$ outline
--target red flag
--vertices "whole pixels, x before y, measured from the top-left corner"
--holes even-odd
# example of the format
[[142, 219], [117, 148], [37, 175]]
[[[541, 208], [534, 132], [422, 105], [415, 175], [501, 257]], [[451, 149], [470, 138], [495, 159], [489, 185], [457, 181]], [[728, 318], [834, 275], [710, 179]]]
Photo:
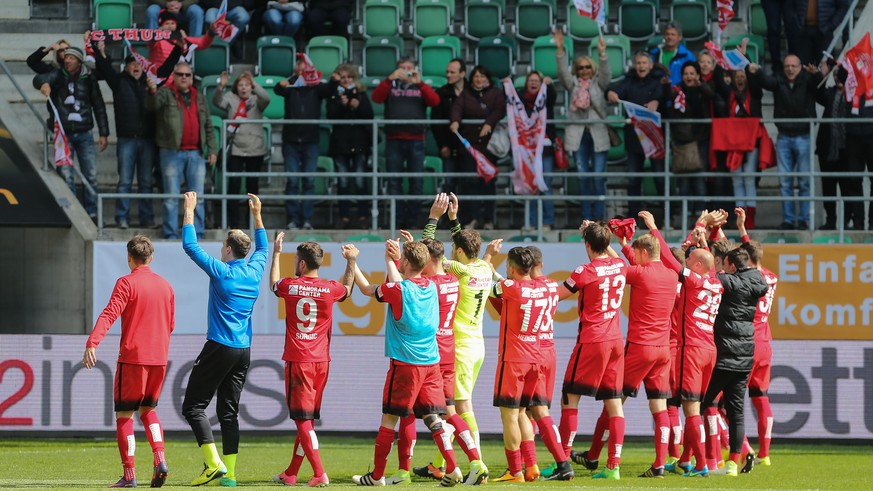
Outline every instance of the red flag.
[[473, 147], [468, 140], [456, 132], [456, 134], [466, 149], [474, 158], [476, 162], [478, 175], [487, 183], [494, 179], [498, 174], [498, 169], [489, 161], [485, 155]]
[[56, 167], [65, 166], [73, 166], [70, 147], [67, 137], [60, 122], [60, 118], [57, 110], [51, 98], [47, 98], [53, 112], [54, 127], [53, 129], [54, 151], [54, 161]]
[[606, 12], [603, 6], [603, 0], [574, 0], [574, 4], [577, 9], [579, 15], [582, 16], [587, 17], [601, 24], [605, 24], [606, 20], [605, 16]]
[[678, 93], [674, 100], [673, 107], [677, 112], [685, 113], [686, 109], [686, 96], [685, 94], [677, 84], [673, 89]]
[[841, 62], [841, 66], [847, 71], [848, 76], [844, 85], [847, 101], [852, 104], [852, 114], [858, 114], [860, 106], [860, 98], [864, 96], [866, 108], [873, 106], [873, 69], [871, 65], [873, 61], [873, 48], [871, 44], [870, 34], [868, 31], [856, 45], [846, 52]]
[[213, 22], [212, 26], [218, 37], [225, 41], [229, 42], [234, 38], [238, 31], [238, 28], [226, 21], [227, 7], [227, 0], [223, 0], [218, 12], [218, 18]]
[[735, 14], [733, 7], [733, 0], [717, 0], [718, 22], [719, 28], [721, 31], [725, 30], [729, 22], [734, 18]]
[[157, 86], [161, 86], [166, 79], [164, 78], [159, 78], [156, 73], [158, 67], [148, 59], [140, 54], [135, 50], [127, 39], [125, 39], [128, 49], [131, 54], [142, 66], [144, 72]]
[[631, 120], [632, 125], [647, 158], [660, 159], [665, 157], [666, 151], [664, 137], [661, 131], [661, 121], [660, 114], [656, 112], [639, 105], [625, 101], [621, 101], [627, 113]]

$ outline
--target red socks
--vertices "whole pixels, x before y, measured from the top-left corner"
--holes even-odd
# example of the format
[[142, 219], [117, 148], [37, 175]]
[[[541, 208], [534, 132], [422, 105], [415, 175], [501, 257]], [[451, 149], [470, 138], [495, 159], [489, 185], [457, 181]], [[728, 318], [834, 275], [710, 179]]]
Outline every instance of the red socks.
[[[706, 459], [704, 451], [705, 433], [703, 423], [700, 415], [695, 415], [686, 417], [685, 434], [685, 446], [688, 451], [696, 457], [696, 470], [702, 470], [706, 465]], [[690, 454], [688, 459], [680, 458], [681, 462], [690, 462]], [[685, 452], [683, 452], [683, 457], [685, 456]]]
[[609, 417], [608, 457], [607, 468], [612, 469], [620, 465], [621, 454], [625, 430], [625, 419], [623, 416]]
[[520, 451], [523, 459], [524, 465], [527, 468], [537, 465], [536, 445], [534, 440], [521, 440]]
[[292, 459], [288, 467], [283, 473], [287, 476], [297, 476], [298, 473], [303, 461], [305, 454], [300, 444], [299, 432], [295, 440], [293, 451]]
[[446, 472], [450, 473], [451, 472], [458, 467], [452, 445], [450, 434], [447, 433], [445, 428], [443, 425], [439, 430], [435, 431], [432, 430], [432, 435], [440, 453], [446, 461]]
[[374, 457], [374, 467], [372, 473], [373, 479], [377, 480], [384, 477], [387, 460], [394, 442], [395, 432], [394, 428], [387, 428], [380, 425], [375, 444]]
[[605, 408], [604, 408], [597, 420], [590, 448], [589, 447], [588, 456], [590, 460], [598, 460], [604, 443], [608, 440], [609, 434], [609, 417]]
[[568, 456], [565, 454], [557, 428], [551, 416], [545, 416], [536, 421], [543, 443], [552, 455], [556, 462], [563, 462], [568, 460]]
[[295, 420], [298, 432], [299, 444], [311, 465], [315, 476], [321, 476], [325, 473], [320, 456], [318, 441], [314, 428], [312, 420]]
[[128, 469], [133, 474], [135, 467], [135, 449], [134, 424], [132, 418], [116, 418], [116, 436], [121, 460], [124, 470], [125, 479], [131, 480], [135, 474], [128, 478]]
[[151, 410], [139, 415], [145, 429], [146, 434], [154, 455], [154, 465], [156, 466], [161, 462], [165, 462], [163, 430], [155, 410]]
[[675, 406], [668, 406], [667, 412], [669, 417], [671, 430], [670, 439], [668, 443], [668, 454], [672, 457], [679, 458], [681, 453], [680, 448], [682, 441], [682, 430], [681, 421], [679, 415], [679, 408]]
[[507, 460], [508, 468], [511, 475], [516, 475], [522, 472], [522, 459], [521, 450], [513, 450], [505, 449], [505, 453]]
[[416, 441], [416, 419], [414, 415], [410, 415], [400, 419], [398, 442], [398, 455], [399, 469], [411, 471], [411, 461]]
[[741, 454], [739, 453], [730, 453], [729, 455], [729, 459], [739, 466], [739, 463], [741, 459]]
[[652, 468], [659, 468], [664, 466], [666, 462], [667, 449], [670, 438], [670, 420], [666, 409], [653, 414], [655, 429], [654, 441], [655, 449], [655, 460]]
[[565, 455], [569, 456], [572, 448], [578, 426], [578, 408], [562, 408], [559, 428], [560, 436], [562, 442]]
[[717, 469], [717, 463], [721, 458], [720, 438], [719, 417], [718, 410], [715, 406], [704, 409], [706, 434], [706, 462], [710, 469]]
[[758, 417], [757, 423], [759, 446], [759, 451], [757, 455], [760, 458], [769, 456], [769, 450], [770, 446], [773, 421], [773, 415], [768, 396], [758, 396], [750, 398], [754, 406]]
[[455, 429], [454, 433], [455, 439], [470, 461], [481, 460], [480, 453], [476, 445], [475, 439], [467, 423], [457, 414], [453, 414], [447, 420]]

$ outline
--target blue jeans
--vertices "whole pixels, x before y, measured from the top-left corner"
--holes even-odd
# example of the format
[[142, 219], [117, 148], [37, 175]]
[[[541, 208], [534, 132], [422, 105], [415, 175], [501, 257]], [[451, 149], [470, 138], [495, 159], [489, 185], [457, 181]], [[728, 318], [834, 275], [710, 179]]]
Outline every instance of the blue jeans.
[[[357, 194], [359, 195], [370, 194], [371, 190], [367, 185], [370, 180], [365, 178], [367, 167], [367, 155], [359, 153], [350, 155], [338, 155], [334, 157], [335, 168], [337, 173], [352, 172], [359, 173], [361, 176], [349, 177], [338, 177], [338, 195], [343, 196]], [[351, 218], [352, 209], [355, 204], [357, 208], [357, 216], [366, 218], [370, 216], [368, 205], [368, 201], [364, 200], [353, 201], [344, 200], [339, 202], [339, 213], [341, 218]]]
[[[389, 138], [386, 142], [385, 154], [386, 162], [386, 171], [390, 173], [397, 173], [401, 172], [422, 173], [425, 157], [424, 140], [402, 140]], [[401, 226], [412, 226], [416, 221], [420, 208], [420, 201], [403, 200], [397, 202], [397, 218]], [[403, 196], [402, 178], [387, 178], [387, 191], [389, 196]], [[409, 184], [409, 190], [408, 195], [421, 195], [423, 191], [423, 180], [420, 176], [416, 178], [408, 178]]]
[[262, 17], [262, 20], [266, 27], [268, 33], [275, 35], [280, 35], [293, 37], [295, 35], [303, 21], [303, 13], [296, 11], [283, 12], [277, 9], [270, 8], [265, 11]]
[[[187, 27], [186, 34], [190, 36], [200, 37], [203, 33], [204, 11], [198, 4], [192, 4], [182, 11], [182, 16], [187, 23]], [[146, 23], [145, 28], [150, 29], [158, 29], [159, 14], [162, 8], [157, 4], [152, 4], [147, 8], [146, 15]]]
[[[593, 139], [589, 131], [585, 131], [581, 140], [579, 148], [575, 155], [576, 168], [578, 173], [605, 172], [607, 163], [608, 151], [595, 152]], [[606, 177], [579, 177], [580, 192], [584, 195], [604, 196], [606, 192]], [[592, 201], [585, 200], [582, 204], [582, 218], [598, 220], [605, 218], [605, 201]]]
[[[204, 192], [204, 186], [206, 170], [206, 163], [199, 150], [176, 150], [160, 148], [159, 152], [163, 181], [164, 193], [176, 195], [181, 194], [181, 185], [183, 177], [186, 184], [186, 191], [193, 191], [202, 196]], [[163, 230], [166, 239], [179, 239], [178, 211], [179, 196], [163, 199]], [[205, 231], [205, 221], [204, 202], [203, 198], [199, 198], [195, 211], [194, 224], [198, 237], [202, 237]]]
[[751, 173], [756, 171], [758, 166], [759, 150], [757, 149], [747, 153], [745, 162], [742, 166], [732, 172], [731, 170], [734, 195], [737, 198], [736, 203], [736, 207], [756, 207], [756, 183], [755, 185], [756, 175], [751, 175], [739, 176], [735, 174], [740, 172], [747, 173]]
[[[95, 192], [90, 192], [83, 186], [85, 195], [84, 204], [86, 210], [91, 217], [96, 216], [97, 208], [97, 199], [96, 195], [97, 185], [96, 152], [96, 146], [91, 131], [85, 132], [73, 133], [67, 133], [67, 135], [71, 151], [77, 160], [82, 173], [85, 179]], [[62, 166], [57, 168], [58, 172], [75, 196], [76, 195], [75, 178], [75, 173], [71, 166]]]
[[[810, 139], [809, 135], [790, 136], [778, 134], [776, 146], [778, 168], [778, 172], [810, 172], [809, 152], [810, 148]], [[783, 201], [783, 222], [791, 223], [796, 225], [800, 220], [809, 224], [810, 201], [800, 201], [799, 214], [797, 214], [796, 201]], [[780, 177], [780, 195], [784, 197], [794, 197], [794, 177]], [[808, 176], [796, 177], [798, 186], [798, 197], [810, 197], [810, 181]]]
[[[237, 7], [227, 10], [226, 21], [236, 26], [239, 30], [237, 36], [244, 31], [250, 20], [250, 15], [246, 9], [242, 7]], [[207, 25], [211, 25], [218, 17], [218, 8], [209, 8], [204, 15], [204, 20]]]
[[[554, 226], [554, 201], [548, 200], [543, 202], [543, 225]], [[530, 226], [537, 226], [538, 222], [538, 201], [529, 201]], [[542, 159], [543, 163], [543, 173], [549, 173], [554, 171], [554, 154], [549, 155], [544, 155]], [[548, 191], [540, 192], [540, 195], [552, 195], [551, 185], [553, 180], [552, 176], [544, 177], [544, 180], [549, 187]]]
[[[285, 172], [316, 172], [319, 153], [319, 143], [283, 143], [283, 151]], [[289, 222], [294, 222], [299, 225], [311, 221], [314, 213], [314, 201], [306, 200], [302, 202], [302, 216], [300, 210], [299, 200], [289, 200], [285, 203]], [[295, 195], [300, 194], [299, 177], [287, 177], [285, 195]], [[302, 195], [314, 195], [315, 177], [302, 177], [303, 188]]]
[[[131, 193], [134, 174], [137, 180], [137, 193], [151, 193], [155, 150], [154, 140], [148, 139], [119, 137], [117, 144], [117, 155], [118, 163], [117, 167], [119, 179], [116, 191], [120, 193]], [[137, 201], [139, 216], [139, 224], [148, 226], [154, 222], [154, 214], [151, 199], [141, 199]], [[116, 208], [116, 222], [129, 221], [130, 199], [122, 198], [117, 201]]]

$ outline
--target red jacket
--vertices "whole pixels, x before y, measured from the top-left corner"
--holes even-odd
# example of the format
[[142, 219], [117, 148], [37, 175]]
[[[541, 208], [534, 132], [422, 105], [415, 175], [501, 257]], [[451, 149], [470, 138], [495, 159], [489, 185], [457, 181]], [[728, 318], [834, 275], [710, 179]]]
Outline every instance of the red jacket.
[[773, 143], [759, 118], [713, 118], [710, 151], [710, 170], [715, 170], [716, 159], [713, 152], [720, 151], [727, 151], [727, 167], [731, 170], [737, 170], [742, 164], [744, 154], [753, 151], [757, 144], [759, 151], [759, 169], [766, 169], [776, 165], [775, 149]]

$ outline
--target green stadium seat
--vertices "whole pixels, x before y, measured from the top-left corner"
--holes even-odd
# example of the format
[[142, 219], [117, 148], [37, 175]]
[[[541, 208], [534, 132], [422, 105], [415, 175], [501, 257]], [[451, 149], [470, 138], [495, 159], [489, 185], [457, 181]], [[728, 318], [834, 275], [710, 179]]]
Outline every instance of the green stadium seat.
[[[201, 91], [207, 102], [208, 102], [210, 113], [213, 117], [219, 117], [219, 120], [228, 116], [226, 111], [216, 106], [212, 102], [212, 98], [214, 93], [218, 88], [220, 77], [219, 75], [211, 75], [202, 78], [200, 85]], [[231, 85], [230, 80], [227, 85]]]
[[657, 31], [659, 15], [659, 8], [657, 1], [649, 0], [621, 0], [618, 9], [618, 25], [619, 33], [626, 36], [633, 41], [645, 41], [652, 37]]
[[399, 36], [401, 29], [402, 19], [404, 15], [404, 0], [365, 0], [363, 7], [363, 21], [361, 27], [361, 33], [366, 38], [377, 36]]
[[447, 79], [445, 77], [437, 76], [428, 76], [422, 78], [422, 81], [433, 88], [436, 89], [441, 87], [447, 83]]
[[228, 70], [230, 63], [230, 49], [228, 43], [219, 39], [215, 39], [210, 47], [205, 49], [198, 49], [194, 51], [193, 68], [195, 76], [202, 78], [211, 75], [217, 75]]
[[325, 79], [329, 78], [331, 74], [338, 65], [344, 63], [348, 58], [349, 48], [348, 39], [340, 36], [317, 36], [310, 39], [306, 49], [307, 53], [318, 70], [322, 72]]
[[541, 36], [550, 35], [554, 29], [554, 20], [556, 17], [556, 0], [519, 0], [516, 7], [516, 25], [518, 38], [528, 41], [532, 41]]
[[475, 64], [484, 66], [489, 69], [495, 78], [501, 79], [514, 74], [515, 61], [517, 57], [517, 45], [514, 38], [509, 36], [495, 36], [481, 38], [476, 46], [475, 57]]
[[[430, 156], [439, 157], [439, 149], [432, 131], [426, 131], [425, 136], [425, 155]], [[430, 108], [428, 108], [428, 118], [430, 119]]]
[[[632, 55], [630, 39], [622, 35], [604, 35], [604, 39], [606, 46], [606, 52], [609, 59], [610, 66], [613, 81], [618, 80], [624, 77], [627, 69], [627, 59]], [[589, 46], [589, 53], [593, 59], [598, 60], [599, 56], [597, 49], [598, 43], [598, 39], [594, 38]]]
[[812, 243], [815, 244], [851, 244], [854, 242], [850, 237], [846, 236], [843, 237], [842, 241], [840, 240], [839, 235], [827, 235], [813, 238]]
[[355, 235], [351, 235], [347, 237], [345, 242], [382, 242], [386, 240], [386, 238], [380, 235], [372, 234], [357, 234]]
[[708, 1], [700, 0], [674, 0], [670, 7], [670, 16], [671, 20], [676, 21], [682, 26], [683, 38], [687, 41], [694, 41], [706, 38], [709, 35], [711, 27], [710, 14], [710, 7]]
[[327, 242], [333, 242], [333, 238], [329, 235], [325, 234], [303, 233], [305, 234], [298, 234], [294, 236], [292, 242], [318, 242], [322, 243]]
[[261, 75], [254, 78], [254, 80], [270, 95], [270, 103], [264, 111], [264, 118], [269, 119], [284, 119], [284, 98], [277, 95], [273, 92], [274, 87], [286, 77], [266, 75]]
[[398, 37], [372, 37], [365, 41], [363, 49], [363, 60], [362, 64], [363, 70], [365, 76], [379, 76], [384, 77], [389, 75], [395, 70], [397, 62], [400, 59], [404, 52], [403, 40]]
[[[512, 236], [505, 239], [504, 238], [504, 242], [509, 243], [516, 243], [520, 242], [523, 243], [538, 242], [539, 240], [538, 235], [515, 235], [517, 236]], [[542, 242], [546, 242], [546, 238], [543, 238]]]
[[747, 32], [759, 36], [766, 36], [767, 30], [767, 25], [761, 0], [752, 0], [748, 3], [747, 24]]
[[573, 233], [575, 234], [565, 236], [562, 238], [562, 242], [567, 243], [581, 243], [583, 240], [583, 236], [579, 233]]
[[263, 36], [257, 39], [258, 67], [258, 74], [269, 74], [277, 76], [288, 77], [294, 74], [294, 70], [296, 65], [296, 43], [293, 37], [283, 36]]
[[474, 40], [492, 36], [498, 36], [506, 32], [504, 27], [506, 7], [505, 0], [471, 0], [465, 3], [465, 33], [468, 38]]
[[524, 76], [519, 76], [514, 78], [513, 80], [513, 84], [517, 91], [521, 91], [525, 89], [527, 76], [526, 75]]
[[[567, 3], [567, 23], [568, 35], [575, 40], [587, 41], [597, 37], [601, 34], [599, 26], [597, 22], [587, 17], [579, 15], [573, 1]], [[603, 7], [608, 13], [608, 0], [603, 0]]]
[[791, 235], [767, 235], [761, 243], [768, 244], [796, 244], [801, 242], [798, 237]]
[[122, 28], [130, 28], [133, 24], [133, 0], [94, 0], [93, 6], [95, 23], [93, 25], [94, 29], [99, 30]]
[[731, 36], [724, 44], [723, 50], [731, 50], [740, 46], [744, 38], [748, 37], [749, 41], [747, 45], [747, 57], [751, 62], [760, 64], [763, 60], [765, 51], [765, 41], [763, 37], [754, 35], [741, 34], [739, 35]]
[[413, 35], [418, 39], [422, 39], [426, 37], [450, 35], [454, 33], [453, 23], [455, 16], [455, 0], [415, 0], [413, 7]]
[[458, 57], [461, 53], [461, 39], [451, 36], [436, 36], [424, 38], [421, 42], [419, 49], [418, 58], [423, 77], [444, 75], [446, 66], [451, 59]]
[[[556, 46], [552, 35], [538, 37], [534, 42], [532, 48], [532, 59], [531, 68], [536, 71], [540, 72], [544, 75], [554, 79], [557, 78], [557, 73]], [[572, 60], [574, 55], [573, 50], [573, 41], [568, 37], [564, 37], [565, 49], [568, 55], [568, 59]]]

